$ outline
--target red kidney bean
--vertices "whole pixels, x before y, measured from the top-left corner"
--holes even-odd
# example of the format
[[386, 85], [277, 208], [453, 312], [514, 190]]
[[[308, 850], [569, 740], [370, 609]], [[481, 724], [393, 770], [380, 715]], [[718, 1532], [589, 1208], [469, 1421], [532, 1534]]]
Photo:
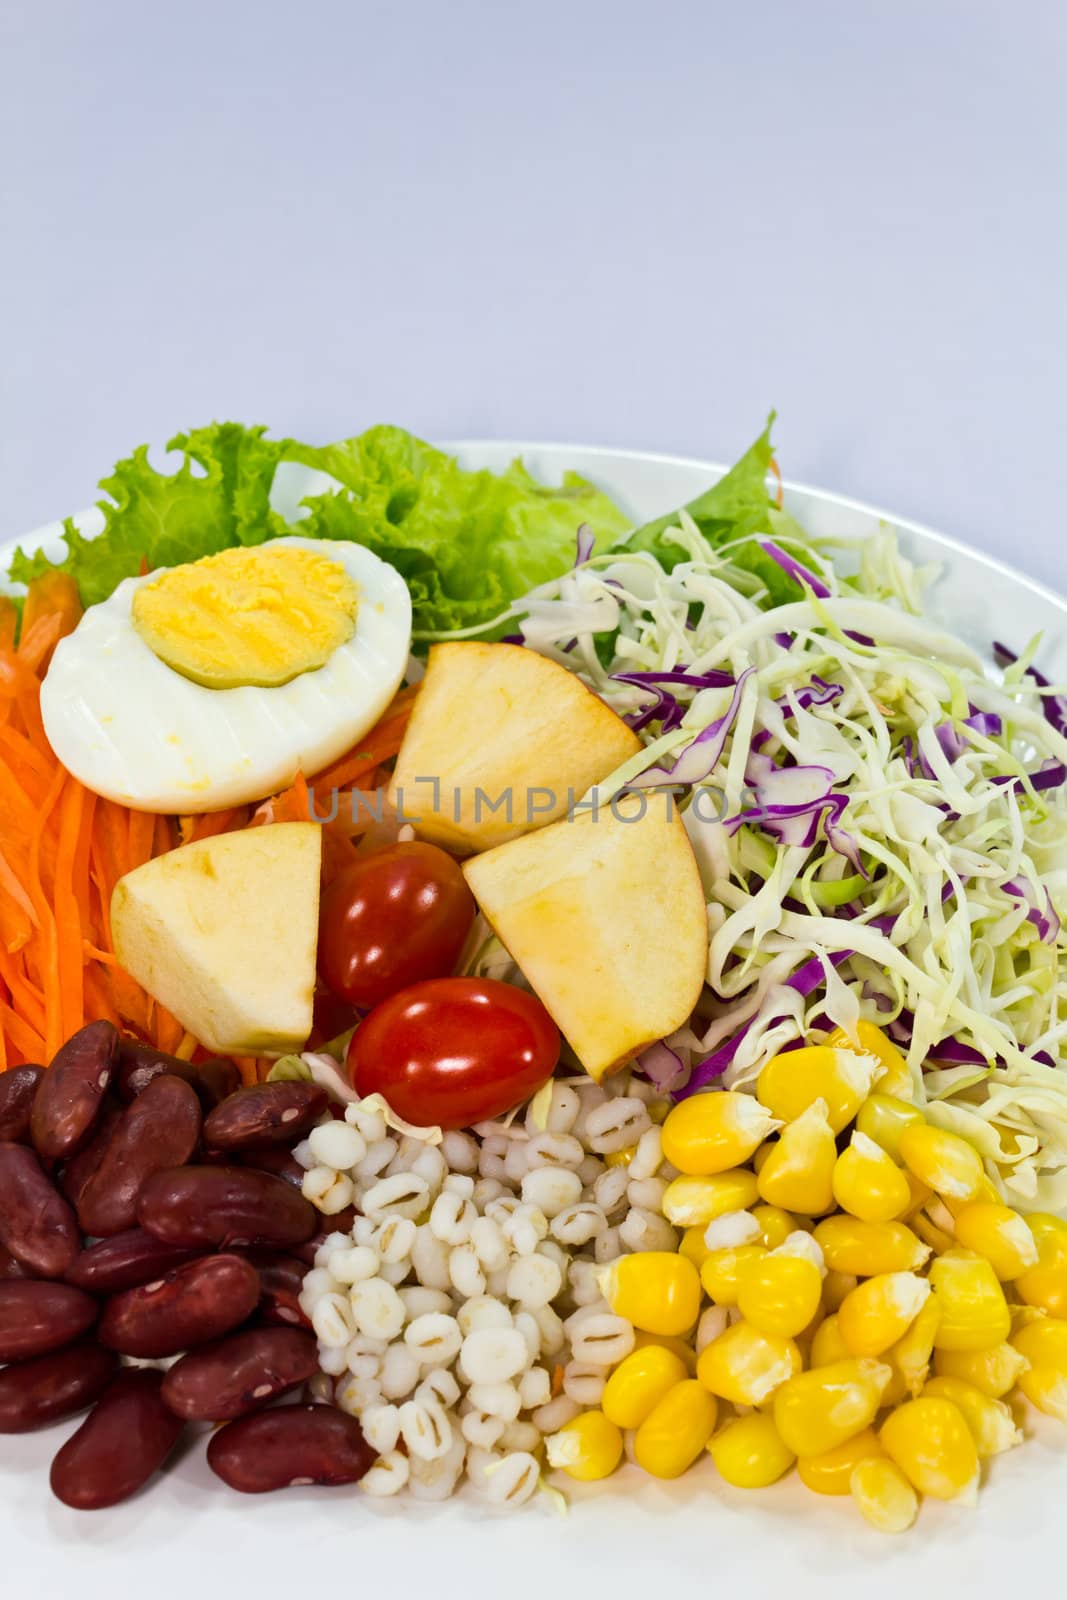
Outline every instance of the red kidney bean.
[[255, 1268], [259, 1277], [260, 1293], [259, 1313], [263, 1320], [272, 1324], [311, 1329], [311, 1323], [299, 1306], [299, 1299], [307, 1269], [305, 1263], [287, 1254], [263, 1248], [252, 1248], [243, 1253]]
[[168, 1459], [185, 1426], [166, 1406], [161, 1397], [162, 1375], [157, 1369], [124, 1369], [71, 1438], [56, 1455], [51, 1471], [51, 1488], [59, 1500], [75, 1509], [90, 1510], [113, 1506], [135, 1494]]
[[312, 1334], [297, 1329], [276, 1327], [242, 1331], [215, 1344], [185, 1355], [167, 1372], [162, 1390], [165, 1402], [182, 1419], [210, 1422], [228, 1421], [255, 1411], [307, 1380], [318, 1370], [318, 1343]]
[[300, 1082], [266, 1082], [240, 1089], [215, 1108], [204, 1122], [204, 1143], [212, 1148], [239, 1151], [261, 1145], [283, 1142], [290, 1145], [305, 1135], [320, 1120], [328, 1105], [328, 1097], [324, 1089], [312, 1083]]
[[62, 1159], [73, 1155], [87, 1140], [97, 1119], [112, 1076], [118, 1043], [118, 1032], [109, 1021], [97, 1021], [84, 1026], [59, 1050], [39, 1084], [31, 1116], [31, 1135], [38, 1153], [44, 1157]]
[[137, 1097], [159, 1076], [169, 1075], [181, 1078], [193, 1088], [206, 1112], [240, 1087], [240, 1073], [232, 1061], [214, 1058], [195, 1064], [170, 1055], [131, 1037], [122, 1037], [119, 1044], [115, 1083], [120, 1098], [128, 1102]]
[[65, 1284], [27, 1279], [0, 1283], [0, 1361], [19, 1361], [42, 1355], [71, 1343], [85, 1333], [97, 1319], [98, 1309], [96, 1302], [81, 1290]]
[[184, 1167], [156, 1173], [144, 1185], [137, 1210], [141, 1226], [165, 1243], [202, 1248], [258, 1243], [292, 1246], [308, 1240], [316, 1230], [317, 1214], [309, 1202], [282, 1179], [263, 1172], [233, 1167]]
[[66, 1275], [66, 1282], [97, 1296], [110, 1295], [149, 1283], [197, 1256], [198, 1252], [163, 1244], [140, 1228], [134, 1228], [100, 1241], [79, 1253]]
[[110, 1097], [104, 1104], [91, 1137], [84, 1147], [71, 1159], [64, 1164], [56, 1182], [73, 1207], [77, 1208], [84, 1191], [102, 1162], [112, 1136], [121, 1120], [121, 1109]]
[[249, 1318], [259, 1301], [259, 1279], [250, 1263], [236, 1256], [223, 1254], [199, 1258], [173, 1270], [162, 1278], [118, 1294], [105, 1303], [98, 1331], [101, 1343], [123, 1354], [146, 1359], [164, 1358], [221, 1337]]
[[6, 1249], [0, 1248], [0, 1282], [15, 1280], [23, 1280], [31, 1277], [32, 1273]]
[[[239, 1158], [243, 1166], [273, 1174], [283, 1179], [297, 1189], [301, 1189], [306, 1170], [293, 1157], [288, 1149], [279, 1145], [275, 1146], [265, 1145], [258, 1149], [242, 1153]], [[222, 1160], [233, 1158], [225, 1155]]]
[[351, 1484], [362, 1478], [374, 1462], [375, 1453], [367, 1444], [356, 1419], [331, 1406], [313, 1404], [286, 1406], [263, 1411], [226, 1425], [213, 1434], [206, 1453], [210, 1468], [230, 1487], [243, 1493], [261, 1493], [287, 1487]]
[[61, 1277], [68, 1269], [81, 1248], [81, 1238], [73, 1211], [54, 1186], [33, 1150], [24, 1145], [0, 1143], [0, 1244], [32, 1272], [46, 1278]]
[[118, 1357], [92, 1340], [85, 1340], [55, 1352], [9, 1366], [0, 1371], [0, 1434], [23, 1433], [69, 1417], [96, 1401], [108, 1386], [118, 1369]]
[[167, 1075], [157, 1078], [129, 1105], [109, 1142], [99, 1165], [81, 1193], [76, 1211], [83, 1231], [93, 1237], [111, 1236], [133, 1227], [137, 1219], [137, 1201], [144, 1183], [153, 1172], [185, 1164], [196, 1150], [201, 1124], [200, 1103], [192, 1088], [180, 1078]]
[[329, 1216], [317, 1215], [318, 1226], [312, 1237], [301, 1245], [293, 1248], [293, 1253], [309, 1267], [314, 1265], [315, 1255], [325, 1239], [336, 1232], [349, 1233], [353, 1227], [357, 1213], [355, 1207], [348, 1207], [338, 1213]]
[[44, 1069], [38, 1065], [24, 1065], [12, 1068], [0, 1074], [0, 1141], [24, 1141], [29, 1132], [33, 1104]]

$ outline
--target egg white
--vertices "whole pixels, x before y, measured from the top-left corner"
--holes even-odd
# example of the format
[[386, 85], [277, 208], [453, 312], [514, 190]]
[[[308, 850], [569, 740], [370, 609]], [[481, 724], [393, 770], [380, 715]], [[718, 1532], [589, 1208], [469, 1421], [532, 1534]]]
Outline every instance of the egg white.
[[191, 682], [162, 662], [139, 636], [130, 617], [134, 593], [160, 574], [124, 580], [109, 599], [89, 609], [74, 632], [58, 645], [42, 688], [41, 709], [47, 736], [60, 762], [91, 791], [136, 809], [158, 813], [196, 814], [262, 799], [284, 788], [300, 770], [310, 777], [350, 750], [383, 714], [402, 680], [410, 649], [411, 603], [407, 587], [397, 571], [361, 545], [287, 537], [271, 542], [275, 548], [305, 548], [337, 560], [359, 587], [359, 606], [353, 638], [333, 652], [326, 664], [281, 686], [213, 690]]

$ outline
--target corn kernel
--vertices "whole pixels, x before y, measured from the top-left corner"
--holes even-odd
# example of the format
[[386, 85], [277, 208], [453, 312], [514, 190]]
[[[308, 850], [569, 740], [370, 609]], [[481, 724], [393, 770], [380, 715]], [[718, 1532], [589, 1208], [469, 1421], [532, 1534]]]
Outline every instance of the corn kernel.
[[700, 1269], [700, 1281], [705, 1291], [716, 1305], [732, 1307], [738, 1304], [740, 1273], [746, 1265], [765, 1256], [767, 1252], [763, 1246], [754, 1244], [745, 1244], [740, 1246], [717, 1249], [709, 1253]]
[[833, 1202], [832, 1175], [837, 1156], [834, 1134], [827, 1116], [826, 1101], [818, 1098], [785, 1127], [758, 1176], [759, 1194], [767, 1203], [808, 1215], [815, 1215], [831, 1209]]
[[1015, 1290], [1026, 1304], [1044, 1310], [1054, 1318], [1067, 1318], [1067, 1230], [1059, 1219], [1037, 1213], [1025, 1219], [1035, 1243], [1038, 1259], [1015, 1280]]
[[973, 1146], [959, 1136], [925, 1122], [905, 1127], [901, 1133], [899, 1145], [900, 1158], [909, 1171], [938, 1194], [947, 1195], [960, 1200], [976, 1199], [984, 1187], [985, 1173], [981, 1158]]
[[787, 1338], [763, 1334], [742, 1320], [731, 1325], [702, 1351], [697, 1361], [697, 1377], [709, 1392], [738, 1405], [760, 1406], [782, 1385], [802, 1370], [802, 1359], [795, 1343]]
[[755, 1174], [745, 1168], [706, 1176], [681, 1176], [670, 1182], [663, 1196], [662, 1212], [673, 1225], [685, 1227], [694, 1226], [706, 1227], [712, 1220], [726, 1213], [748, 1210], [759, 1198]]
[[798, 1458], [797, 1464], [799, 1477], [806, 1487], [814, 1493], [830, 1496], [843, 1496], [849, 1494], [852, 1471], [859, 1461], [874, 1458], [886, 1458], [873, 1428], [868, 1427], [834, 1448], [820, 1454]]
[[731, 1420], [712, 1437], [707, 1448], [720, 1475], [727, 1483], [739, 1488], [753, 1489], [767, 1487], [779, 1480], [792, 1467], [795, 1457], [781, 1439], [770, 1414], [754, 1412]]
[[920, 1503], [914, 1489], [899, 1467], [887, 1458], [871, 1457], [857, 1463], [850, 1476], [849, 1485], [852, 1498], [866, 1521], [882, 1533], [901, 1533], [906, 1531], [915, 1523]]
[[913, 1077], [905, 1057], [884, 1031], [874, 1023], [866, 1020], [859, 1020], [856, 1026], [856, 1044], [843, 1027], [835, 1030], [825, 1042], [829, 1048], [848, 1050], [874, 1057], [880, 1063], [883, 1070], [877, 1077], [881, 1092], [893, 1096], [899, 1095], [906, 1099], [910, 1097], [914, 1089]]
[[760, 1242], [770, 1250], [777, 1249], [790, 1235], [798, 1230], [798, 1220], [789, 1212], [780, 1207], [766, 1204], [756, 1204], [751, 1206], [751, 1215], [760, 1227]]
[[1003, 1204], [978, 1201], [964, 1205], [954, 1218], [957, 1244], [986, 1257], [1000, 1281], [1010, 1281], [1017, 1278], [1038, 1261], [1038, 1246], [1025, 1218]]
[[678, 1355], [663, 1346], [650, 1345], [633, 1351], [613, 1371], [606, 1384], [600, 1405], [606, 1417], [619, 1428], [628, 1430], [638, 1428], [670, 1389], [689, 1378], [689, 1371]]
[[930, 1257], [931, 1250], [902, 1222], [868, 1223], [846, 1215], [836, 1215], [819, 1222], [814, 1231], [814, 1237], [823, 1250], [827, 1266], [833, 1271], [864, 1277], [897, 1271], [913, 1271], [921, 1269]]
[[685, 1229], [678, 1246], [678, 1253], [690, 1260], [699, 1272], [709, 1253], [704, 1236], [705, 1230], [703, 1226], [695, 1225]]
[[[1030, 1363], [1011, 1343], [1005, 1341], [980, 1351], [935, 1350], [933, 1358], [934, 1371], [937, 1375], [962, 1379], [994, 1400], [1008, 1395], [1016, 1386]], [[937, 1304], [935, 1296], [931, 1303]]]
[[905, 1392], [913, 1398], [920, 1393], [928, 1377], [937, 1331], [940, 1325], [941, 1309], [936, 1296], [930, 1295], [907, 1331], [887, 1353], [886, 1358], [901, 1377]]
[[846, 1346], [842, 1337], [837, 1314], [831, 1314], [825, 1318], [816, 1332], [812, 1341], [808, 1365], [812, 1368], [825, 1367], [850, 1358], [851, 1352]]
[[717, 1402], [713, 1395], [696, 1380], [686, 1380], [668, 1392], [639, 1427], [634, 1437], [633, 1448], [635, 1460], [650, 1475], [666, 1479], [675, 1478], [685, 1472], [701, 1454], [713, 1433], [717, 1415]]
[[779, 1388], [774, 1397], [774, 1418], [780, 1434], [787, 1446], [798, 1456], [823, 1455], [865, 1429], [873, 1422], [892, 1377], [891, 1369], [883, 1363], [864, 1359], [850, 1359], [795, 1376]]
[[986, 1173], [976, 1194], [971, 1200], [963, 1200], [951, 1195], [940, 1196], [941, 1202], [949, 1214], [954, 1220], [965, 1207], [976, 1203], [998, 1205], [1002, 1203], [999, 1190]]
[[824, 1045], [807, 1047], [779, 1054], [764, 1065], [757, 1082], [757, 1097], [774, 1117], [791, 1124], [818, 1100], [824, 1102], [833, 1133], [837, 1134], [853, 1119], [882, 1070], [881, 1063], [874, 1056], [857, 1054], [853, 1049], [835, 1049]]
[[909, 1186], [909, 1200], [907, 1208], [898, 1220], [909, 1221], [918, 1212], [922, 1211], [925, 1207], [934, 1197], [933, 1190], [917, 1179], [913, 1173], [905, 1171], [905, 1176]]
[[856, 1287], [858, 1279], [854, 1274], [841, 1272], [830, 1268], [826, 1273], [823, 1284], [823, 1304], [827, 1314], [833, 1314], [838, 1310], [845, 1297]]
[[856, 1117], [856, 1129], [874, 1141], [895, 1161], [899, 1159], [899, 1143], [903, 1128], [925, 1121], [923, 1113], [915, 1106], [880, 1089], [866, 1098]]
[[723, 1173], [744, 1163], [779, 1124], [754, 1096], [737, 1091], [721, 1090], [694, 1096], [673, 1108], [663, 1125], [663, 1157], [683, 1175], [704, 1176]]
[[911, 1271], [877, 1275], [865, 1280], [844, 1300], [837, 1314], [840, 1336], [851, 1355], [872, 1357], [881, 1355], [903, 1338], [930, 1296], [930, 1283]]
[[689, 1340], [681, 1337], [652, 1334], [641, 1330], [635, 1330], [634, 1350], [655, 1347], [669, 1350], [682, 1362], [686, 1369], [687, 1376], [691, 1376], [695, 1371], [696, 1355]]
[[597, 1274], [597, 1281], [613, 1312], [647, 1332], [672, 1336], [687, 1332], [698, 1319], [701, 1298], [700, 1277], [692, 1262], [683, 1256], [668, 1251], [645, 1251], [621, 1257]]
[[993, 1457], [1021, 1443], [1023, 1437], [1016, 1425], [1011, 1410], [1003, 1401], [990, 1398], [978, 1389], [962, 1380], [946, 1376], [936, 1376], [928, 1381], [922, 1391], [923, 1395], [943, 1398], [956, 1405], [971, 1432], [980, 1460]]
[[603, 1158], [606, 1167], [629, 1166], [636, 1152], [636, 1145], [621, 1150], [609, 1153]]
[[929, 1268], [929, 1280], [938, 1300], [941, 1316], [934, 1343], [937, 1350], [973, 1351], [986, 1349], [1007, 1339], [1011, 1331], [1011, 1314], [1001, 1286], [989, 1261], [971, 1252], [954, 1249], [936, 1258]]
[[750, 1165], [754, 1173], [758, 1176], [771, 1153], [777, 1141], [775, 1138], [770, 1138], [762, 1144], [752, 1157]]
[[944, 1500], [973, 1499], [977, 1489], [979, 1466], [977, 1451], [970, 1431], [959, 1409], [947, 1399], [922, 1396], [906, 1402], [891, 1413], [882, 1426], [879, 1436], [882, 1447], [920, 1494]]
[[910, 1208], [911, 1190], [907, 1177], [882, 1148], [858, 1130], [853, 1132], [849, 1146], [839, 1155], [833, 1170], [832, 1184], [834, 1197], [843, 1210], [862, 1220], [875, 1223], [890, 1221]]
[[954, 1249], [955, 1244], [954, 1236], [936, 1223], [932, 1218], [926, 1208], [912, 1214], [909, 1219], [909, 1223], [913, 1230], [935, 1255]]
[[623, 1442], [620, 1429], [599, 1410], [590, 1410], [580, 1414], [558, 1431], [545, 1439], [546, 1456], [550, 1466], [566, 1473], [577, 1481], [596, 1481], [606, 1477], [616, 1470], [622, 1458]]
[[743, 1318], [761, 1333], [792, 1339], [810, 1324], [819, 1308], [822, 1295], [822, 1274], [813, 1261], [793, 1253], [778, 1250], [743, 1263], [739, 1271], [737, 1304]]
[[1018, 1388], [1038, 1410], [1067, 1423], [1067, 1321], [1050, 1317], [1043, 1317], [1027, 1323], [1013, 1334], [1011, 1344], [1031, 1365], [1018, 1378]]

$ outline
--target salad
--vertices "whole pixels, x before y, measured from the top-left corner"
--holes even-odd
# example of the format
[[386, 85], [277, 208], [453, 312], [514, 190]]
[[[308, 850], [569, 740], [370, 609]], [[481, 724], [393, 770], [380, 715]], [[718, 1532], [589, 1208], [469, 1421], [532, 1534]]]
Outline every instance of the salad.
[[1067, 1422], [1067, 1080], [1063, 1050], [1067, 699], [1036, 667], [1041, 640], [990, 642], [988, 662], [924, 615], [926, 583], [887, 532], [858, 544], [813, 540], [785, 507], [768, 427], [729, 472], [689, 505], [636, 529], [603, 492], [573, 474], [551, 489], [525, 471], [473, 472], [396, 427], [320, 448], [226, 423], [177, 436], [178, 471], [158, 472], [142, 448], [105, 479], [98, 537], [65, 525], [65, 553], [17, 554], [0, 607], [0, 1355], [0, 1431], [17, 1433], [89, 1413], [55, 1456], [51, 1487], [69, 1507], [102, 1510], [143, 1489], [188, 1432], [213, 1427], [206, 1456], [217, 1479], [240, 1492], [358, 1483], [368, 1498], [446, 1499], [463, 1485], [507, 1507], [634, 1468], [673, 1479], [707, 1454], [727, 1484], [765, 1488], [793, 1470], [813, 1493], [848, 1496], [876, 1529], [904, 1532], [925, 1499], [971, 1500], [986, 1460], [1022, 1442], [1016, 1401]]

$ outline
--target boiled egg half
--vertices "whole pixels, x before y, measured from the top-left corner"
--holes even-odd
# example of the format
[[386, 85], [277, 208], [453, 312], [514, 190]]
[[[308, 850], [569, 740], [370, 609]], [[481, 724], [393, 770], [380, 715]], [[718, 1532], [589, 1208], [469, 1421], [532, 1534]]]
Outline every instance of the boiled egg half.
[[352, 748], [383, 714], [402, 680], [410, 649], [411, 605], [407, 586], [395, 570], [362, 545], [288, 537], [255, 547], [230, 549], [196, 562], [123, 581], [108, 600], [89, 609], [74, 632], [58, 645], [42, 688], [41, 705], [46, 734], [59, 760], [86, 788], [125, 805], [150, 812], [182, 814], [221, 809], [274, 795], [302, 771], [309, 778]]

